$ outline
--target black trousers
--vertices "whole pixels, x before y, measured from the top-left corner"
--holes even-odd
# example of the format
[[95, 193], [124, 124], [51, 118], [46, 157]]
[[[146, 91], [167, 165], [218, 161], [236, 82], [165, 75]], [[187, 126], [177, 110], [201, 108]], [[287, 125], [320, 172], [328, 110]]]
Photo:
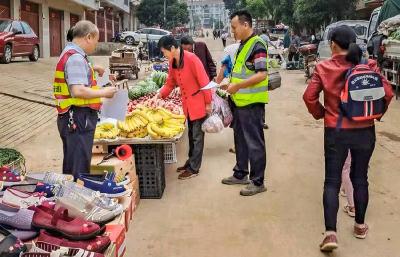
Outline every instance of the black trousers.
[[70, 112], [58, 116], [57, 123], [59, 132], [63, 145], [63, 174], [69, 174], [73, 175], [75, 179], [78, 179], [81, 173], [90, 173], [90, 166], [94, 136], [98, 117], [97, 111], [84, 107], [72, 107], [71, 110], [73, 113], [73, 119], [76, 126], [75, 131], [71, 131], [68, 127], [70, 116]]
[[[235, 178], [241, 179], [250, 174], [250, 178], [254, 184], [259, 186], [264, 184], [264, 180], [266, 165], [266, 153], [263, 124], [264, 124], [265, 108], [265, 104], [258, 104], [242, 107], [237, 107], [231, 102], [231, 106], [233, 109], [233, 115], [234, 119], [233, 122], [234, 138], [236, 154], [236, 164], [233, 169]], [[250, 173], [249, 170], [249, 163], [250, 165]]]
[[188, 126], [189, 148], [188, 159], [185, 164], [186, 169], [194, 173], [198, 173], [200, 169], [202, 161], [204, 145], [204, 138], [205, 134], [202, 130], [201, 127], [206, 118], [205, 116], [204, 118], [192, 121], [188, 120]]
[[356, 215], [355, 220], [357, 224], [364, 224], [365, 216], [369, 200], [368, 183], [368, 168], [369, 162], [375, 147], [376, 136], [374, 127], [359, 129], [349, 129], [337, 131], [332, 128], [326, 128], [324, 137], [325, 159], [325, 178], [323, 198], [325, 225], [327, 231], [336, 231], [337, 218], [337, 214], [339, 207], [339, 194], [341, 183], [342, 171], [349, 149], [352, 157], [350, 176], [354, 189], [354, 195], [355, 211]]
[[223, 46], [225, 49], [226, 45], [226, 39], [222, 39]]
[[295, 60], [296, 62], [299, 61], [299, 53], [297, 52], [298, 53], [294, 52], [289, 52], [288, 59], [290, 61], [292, 61], [294, 58], [294, 62]]

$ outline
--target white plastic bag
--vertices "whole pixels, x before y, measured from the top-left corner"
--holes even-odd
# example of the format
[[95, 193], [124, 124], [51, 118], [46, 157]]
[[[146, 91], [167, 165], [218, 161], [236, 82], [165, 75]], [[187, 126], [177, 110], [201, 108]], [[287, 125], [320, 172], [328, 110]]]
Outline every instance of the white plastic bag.
[[224, 126], [227, 127], [230, 125], [233, 119], [233, 117], [228, 101], [222, 98], [216, 94], [216, 92], [213, 93], [212, 108], [212, 112], [218, 115], [222, 121]]
[[218, 114], [214, 113], [205, 120], [202, 125], [202, 131], [206, 133], [218, 133], [220, 132], [224, 129], [224, 125], [221, 119]]

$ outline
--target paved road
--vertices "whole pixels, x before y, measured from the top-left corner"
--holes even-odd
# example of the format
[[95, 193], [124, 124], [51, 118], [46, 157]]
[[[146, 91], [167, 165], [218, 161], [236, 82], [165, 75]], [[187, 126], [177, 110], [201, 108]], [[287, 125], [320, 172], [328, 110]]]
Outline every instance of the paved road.
[[[271, 128], [266, 132], [268, 162], [266, 183], [269, 192], [249, 198], [239, 197], [240, 187], [225, 186], [220, 183], [220, 179], [231, 174], [235, 156], [227, 152], [233, 143], [232, 131], [228, 129], [219, 134], [207, 134], [202, 168], [199, 176], [188, 181], [178, 181], [175, 168], [185, 160], [188, 142], [184, 139], [178, 146], [178, 164], [167, 165], [166, 174], [166, 189], [162, 200], [142, 200], [134, 218], [134, 222], [127, 235], [127, 256], [176, 257], [215, 257], [285, 257], [302, 256], [313, 257], [326, 256], [319, 252], [318, 246], [323, 234], [322, 195], [324, 167], [323, 156], [323, 122], [312, 120], [302, 101], [301, 96], [306, 86], [301, 71], [282, 72], [283, 80], [283, 87], [271, 93], [271, 101], [267, 108], [266, 119]], [[367, 216], [367, 221], [371, 229], [366, 240], [357, 240], [350, 234], [354, 220], [340, 211], [338, 228], [340, 248], [336, 253], [327, 256], [345, 257], [395, 257], [400, 256], [398, 249], [400, 242], [399, 232], [400, 216], [399, 168], [400, 146], [400, 100], [393, 103], [383, 122], [377, 124], [377, 146], [370, 166], [370, 204]], [[39, 171], [50, 170], [61, 171], [61, 144], [54, 121], [47, 128], [17, 147], [26, 156], [28, 169]], [[214, 55], [221, 56], [221, 41], [206, 40]], [[343, 197], [340, 204], [345, 205]]]

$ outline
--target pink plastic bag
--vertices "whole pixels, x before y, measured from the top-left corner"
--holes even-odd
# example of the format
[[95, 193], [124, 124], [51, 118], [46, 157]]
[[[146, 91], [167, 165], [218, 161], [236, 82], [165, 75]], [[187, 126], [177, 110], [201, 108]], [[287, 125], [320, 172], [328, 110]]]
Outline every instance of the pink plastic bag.
[[228, 127], [231, 123], [233, 119], [233, 117], [229, 104], [227, 100], [225, 100], [216, 94], [216, 92], [213, 92], [212, 109], [213, 114], [218, 114], [221, 119], [223, 123], [224, 127]]

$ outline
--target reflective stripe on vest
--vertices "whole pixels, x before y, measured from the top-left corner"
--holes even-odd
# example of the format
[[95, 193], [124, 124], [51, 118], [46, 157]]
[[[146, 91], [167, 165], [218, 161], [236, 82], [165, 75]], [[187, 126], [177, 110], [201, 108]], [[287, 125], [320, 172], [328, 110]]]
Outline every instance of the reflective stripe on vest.
[[[75, 98], [71, 96], [68, 85], [65, 78], [65, 65], [69, 57], [74, 54], [79, 53], [74, 50], [69, 50], [61, 57], [56, 67], [54, 78], [53, 87], [53, 91], [58, 112], [61, 114], [67, 112], [71, 106], [87, 107], [91, 108], [95, 110], [100, 110], [101, 106], [101, 99], [99, 98], [87, 99]], [[95, 78], [95, 74], [93, 69], [89, 62], [88, 63], [91, 69], [91, 89], [98, 90], [97, 82]]]
[[[264, 41], [258, 36], [254, 36], [246, 42], [239, 54], [235, 56], [235, 62], [234, 67], [231, 74], [231, 83], [239, 83], [250, 78], [256, 74], [256, 72], [248, 69], [246, 65], [246, 61], [250, 56], [256, 44], [257, 43], [261, 43], [267, 48]], [[232, 95], [232, 99], [236, 106], [240, 107], [255, 103], [268, 103], [268, 77], [266, 79], [257, 84], [250, 87], [241, 89], [236, 93]]]

